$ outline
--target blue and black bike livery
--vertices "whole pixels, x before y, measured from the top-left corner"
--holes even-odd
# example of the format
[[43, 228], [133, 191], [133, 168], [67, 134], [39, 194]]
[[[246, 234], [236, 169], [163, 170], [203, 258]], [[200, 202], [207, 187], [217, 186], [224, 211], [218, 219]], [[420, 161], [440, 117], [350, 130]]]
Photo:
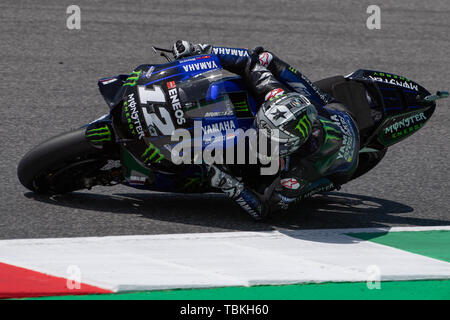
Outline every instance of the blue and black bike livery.
[[[177, 129], [186, 129], [195, 138], [195, 130], [205, 135], [219, 133], [236, 144], [240, 136], [227, 137], [226, 130], [249, 129], [253, 127], [254, 116], [258, 108], [241, 77], [226, 74], [214, 54], [196, 56], [163, 64], [140, 65], [130, 74], [100, 79], [98, 83], [100, 91], [110, 109], [105, 116], [72, 132], [64, 133], [40, 144], [24, 156], [18, 167], [18, 176], [21, 183], [34, 192], [56, 194], [91, 188], [96, 185], [107, 185], [124, 184], [135, 188], [159, 191], [185, 193], [198, 193], [214, 191], [208, 185], [205, 166], [194, 159], [193, 163], [176, 165], [171, 160], [171, 151], [177, 142], [172, 140], [172, 133]], [[284, 83], [288, 87], [305, 95], [320, 108], [325, 104], [326, 97], [333, 97], [348, 106], [358, 125], [359, 133], [359, 163], [352, 180], [369, 171], [379, 163], [390, 146], [401, 141], [419, 130], [431, 117], [436, 107], [436, 100], [449, 95], [444, 91], [432, 94], [423, 87], [410, 79], [390, 73], [360, 69], [346, 76], [334, 76], [313, 83], [325, 94], [319, 97], [316, 92], [306, 91], [301, 82], [287, 74]], [[238, 171], [249, 184], [258, 185], [270, 184], [274, 177], [260, 177], [254, 165], [235, 165]], [[214, 141], [202, 138], [198, 148], [202, 150]]]

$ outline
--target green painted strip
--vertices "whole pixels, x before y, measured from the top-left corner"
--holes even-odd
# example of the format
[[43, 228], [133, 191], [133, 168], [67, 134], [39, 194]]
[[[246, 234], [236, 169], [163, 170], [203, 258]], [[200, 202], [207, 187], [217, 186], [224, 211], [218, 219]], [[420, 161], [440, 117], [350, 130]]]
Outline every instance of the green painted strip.
[[445, 261], [450, 263], [450, 230], [434, 230], [432, 231], [407, 231], [383, 233], [351, 233], [346, 234], [363, 240], [369, 240], [369, 241], [393, 247], [410, 252]]
[[450, 280], [425, 280], [421, 281], [388, 281], [380, 283], [380, 289], [374, 289], [370, 290], [365, 282], [343, 283], [302, 284], [278, 286], [230, 287], [205, 289], [188, 289], [124, 293], [97, 295], [50, 297], [36, 298], [34, 299], [79, 300], [405, 300], [450, 300]]

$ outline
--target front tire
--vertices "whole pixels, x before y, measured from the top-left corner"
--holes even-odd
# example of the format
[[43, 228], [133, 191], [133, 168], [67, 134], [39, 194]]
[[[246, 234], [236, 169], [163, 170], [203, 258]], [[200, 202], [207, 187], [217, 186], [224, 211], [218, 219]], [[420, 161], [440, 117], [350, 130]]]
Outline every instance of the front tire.
[[80, 129], [59, 135], [48, 140], [40, 144], [25, 155], [20, 162], [18, 166], [17, 172], [19, 180], [26, 188], [36, 193], [60, 194], [86, 188], [86, 177], [91, 176], [108, 162], [108, 158], [101, 149], [98, 149], [91, 145], [85, 138], [85, 127]]

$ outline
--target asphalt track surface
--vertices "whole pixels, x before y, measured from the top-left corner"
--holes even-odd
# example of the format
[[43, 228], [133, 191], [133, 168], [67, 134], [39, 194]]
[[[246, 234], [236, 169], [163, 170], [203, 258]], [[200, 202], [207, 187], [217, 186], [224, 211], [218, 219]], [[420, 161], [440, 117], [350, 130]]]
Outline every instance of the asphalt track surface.
[[[169, 47], [177, 38], [234, 47], [254, 47], [260, 45], [273, 51], [315, 81], [328, 76], [347, 74], [359, 68], [375, 69], [403, 75], [418, 82], [430, 90], [450, 89], [450, 7], [447, 0], [377, 1], [381, 8], [381, 30], [368, 30], [366, 26], [367, 8], [373, 1], [211, 1], [207, 0], [185, 1], [18, 1], [2, 0], [0, 4], [0, 95], [2, 100], [0, 182], [0, 235], [1, 239], [93, 236], [291, 229], [450, 225], [449, 182], [450, 119], [449, 100], [440, 102], [434, 115], [424, 128], [403, 142], [391, 148], [380, 165], [368, 174], [344, 186], [340, 191], [308, 201], [302, 209], [281, 214], [264, 223], [254, 222], [233, 203], [220, 194], [182, 195], [143, 192], [123, 186], [111, 188], [102, 187], [57, 197], [36, 196], [20, 185], [16, 175], [17, 164], [25, 153], [43, 140], [91, 121], [107, 112], [107, 107], [97, 90], [97, 80], [102, 77], [129, 72], [139, 64], [164, 62], [152, 53], [151, 45]], [[67, 30], [66, 25], [66, 7], [75, 3], [81, 7], [81, 30]]]

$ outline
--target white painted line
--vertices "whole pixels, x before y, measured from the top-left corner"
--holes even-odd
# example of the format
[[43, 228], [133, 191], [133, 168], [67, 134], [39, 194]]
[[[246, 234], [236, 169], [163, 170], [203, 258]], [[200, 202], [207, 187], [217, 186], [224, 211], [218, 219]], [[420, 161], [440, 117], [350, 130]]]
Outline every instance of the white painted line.
[[374, 265], [381, 269], [381, 280], [440, 279], [450, 278], [450, 263], [415, 254], [348, 236], [344, 233], [399, 231], [450, 230], [449, 226], [439, 227], [401, 228], [384, 229], [378, 228], [280, 231], [266, 232], [242, 232], [100, 237], [78, 238], [0, 240], [0, 261], [61, 277], [68, 277], [67, 268], [72, 265], [79, 266], [83, 282], [116, 291], [212, 287], [335, 281], [368, 281], [367, 267]]
[[6, 240], [0, 240], [0, 243], [18, 243], [23, 242], [27, 243], [40, 244], [51, 243], [55, 241], [59, 242], [65, 240], [74, 241], [79, 238], [83, 241], [95, 240], [96, 241], [100, 239], [109, 241], [114, 239], [119, 238], [123, 241], [133, 241], [138, 239], [159, 240], [168, 240], [173, 239], [180, 240], [185, 239], [189, 240], [193, 239], [218, 238], [272, 237], [275, 237], [278, 232], [295, 233], [299, 233], [329, 234], [364, 233], [399, 232], [404, 231], [417, 231], [450, 230], [450, 226], [428, 226], [426, 227], [393, 227], [389, 228], [385, 227], [375, 228], [351, 228], [329, 229], [314, 229], [292, 230], [263, 231], [253, 232], [225, 232], [203, 233], [187, 233], [148, 235], [115, 236], [93, 237], [81, 237], [59, 238], [16, 239]]

